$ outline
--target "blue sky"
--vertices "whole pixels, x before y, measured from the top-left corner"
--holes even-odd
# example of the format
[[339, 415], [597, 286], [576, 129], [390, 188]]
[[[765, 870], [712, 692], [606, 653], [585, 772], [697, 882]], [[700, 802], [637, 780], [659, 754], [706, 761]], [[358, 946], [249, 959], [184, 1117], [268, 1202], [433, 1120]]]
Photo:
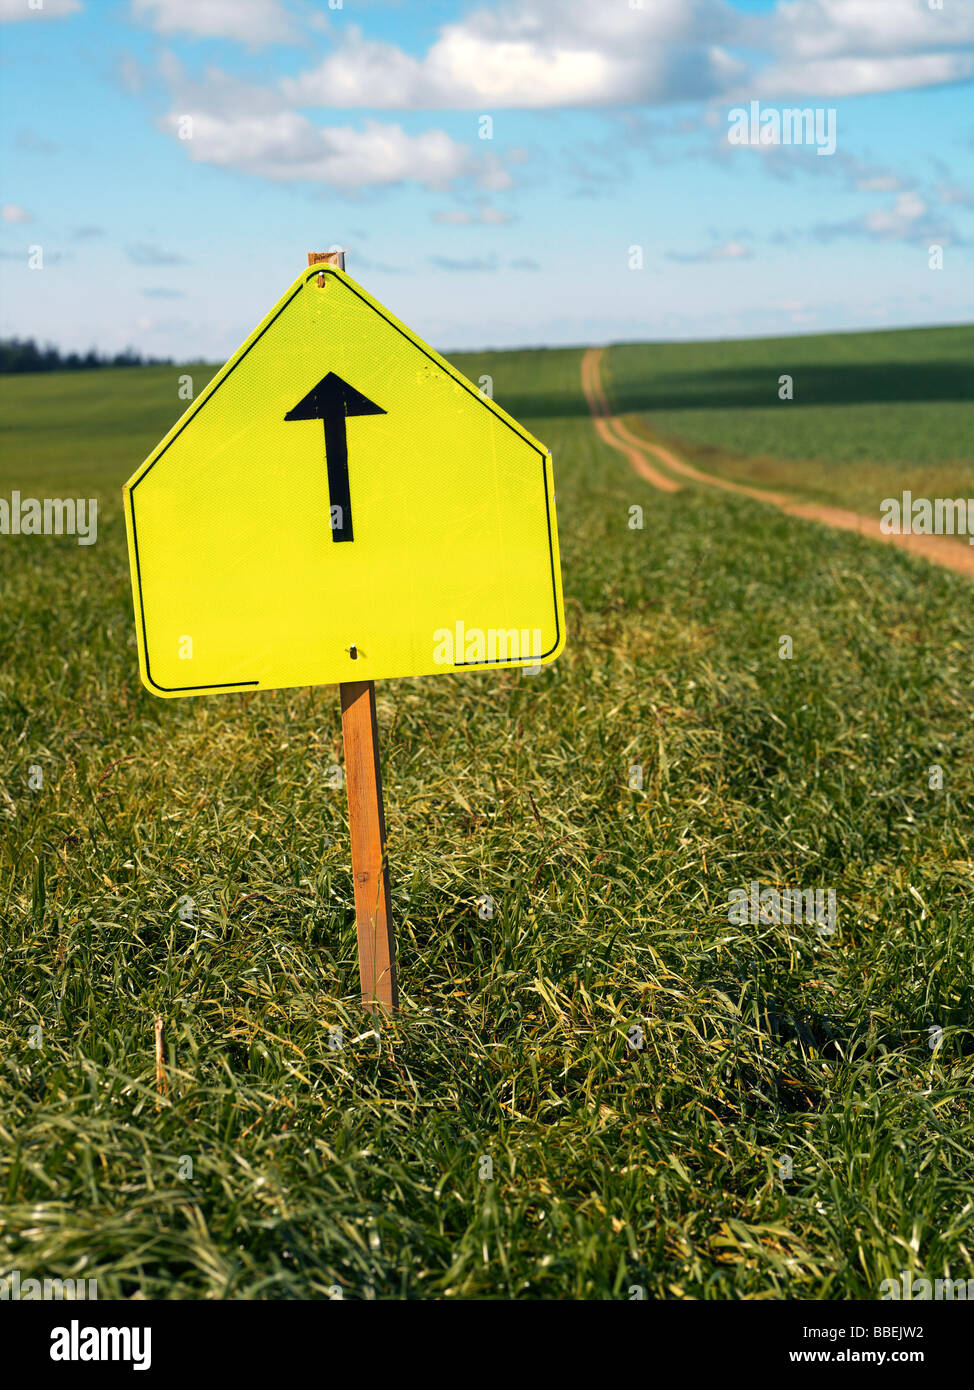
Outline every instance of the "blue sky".
[[[967, 321], [973, 317], [974, 0], [700, 0], [521, 0], [520, 4], [301, 0], [0, 0], [0, 292], [0, 333], [114, 351], [129, 344], [153, 355], [224, 360], [302, 268], [306, 250], [346, 246], [349, 272], [418, 332], [441, 348], [762, 335]], [[732, 146], [728, 113], [757, 100], [763, 111], [797, 107], [835, 111], [836, 152], [819, 156], [814, 145]], [[930, 245], [943, 245], [943, 270], [930, 270]], [[29, 269], [30, 247], [42, 248], [43, 269]]]

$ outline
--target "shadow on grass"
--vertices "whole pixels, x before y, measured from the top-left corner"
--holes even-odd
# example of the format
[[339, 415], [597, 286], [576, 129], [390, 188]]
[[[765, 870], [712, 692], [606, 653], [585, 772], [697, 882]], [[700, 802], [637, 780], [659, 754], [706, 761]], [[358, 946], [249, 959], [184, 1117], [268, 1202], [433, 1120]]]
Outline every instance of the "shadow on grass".
[[[614, 413], [625, 414], [659, 410], [771, 408], [777, 404], [778, 375], [789, 373], [795, 378], [795, 400], [800, 405], [832, 405], [974, 401], [974, 374], [968, 364], [952, 360], [881, 363], [790, 365], [784, 353], [779, 364], [655, 373], [648, 369], [645, 380], [613, 382], [610, 373], [603, 372], [603, 379]], [[580, 390], [571, 392], [518, 394], [503, 397], [498, 403], [515, 417], [554, 418], [588, 415], [588, 406]]]

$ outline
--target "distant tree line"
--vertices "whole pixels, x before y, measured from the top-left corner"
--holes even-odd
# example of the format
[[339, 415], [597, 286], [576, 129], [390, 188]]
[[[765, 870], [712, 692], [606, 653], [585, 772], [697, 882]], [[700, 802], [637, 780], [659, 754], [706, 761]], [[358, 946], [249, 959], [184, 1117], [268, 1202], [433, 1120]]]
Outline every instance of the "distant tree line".
[[0, 339], [0, 374], [58, 371], [87, 370], [106, 367], [121, 367], [155, 365], [171, 365], [172, 359], [147, 358], [130, 347], [113, 355], [99, 353], [93, 348], [83, 355], [76, 352], [63, 353], [53, 345], [41, 347], [32, 339]]

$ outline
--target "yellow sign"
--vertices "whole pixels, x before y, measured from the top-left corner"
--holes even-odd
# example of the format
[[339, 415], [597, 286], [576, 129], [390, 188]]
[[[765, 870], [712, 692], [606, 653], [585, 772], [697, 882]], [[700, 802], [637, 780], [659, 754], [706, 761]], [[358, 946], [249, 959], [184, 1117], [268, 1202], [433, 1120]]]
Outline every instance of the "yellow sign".
[[336, 267], [319, 263], [300, 276], [124, 487], [125, 506], [142, 678], [149, 690], [166, 697], [400, 677], [510, 666], [533, 667], [556, 659], [565, 638], [551, 455], [538, 441]]

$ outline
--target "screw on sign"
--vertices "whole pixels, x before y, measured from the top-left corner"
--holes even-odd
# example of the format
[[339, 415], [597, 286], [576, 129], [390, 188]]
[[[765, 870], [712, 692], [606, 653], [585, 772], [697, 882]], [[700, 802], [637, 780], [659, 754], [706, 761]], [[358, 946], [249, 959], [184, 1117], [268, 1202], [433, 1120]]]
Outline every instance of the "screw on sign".
[[345, 274], [343, 253], [310, 253], [309, 265], [128, 481], [124, 498], [141, 677], [149, 690], [165, 699], [325, 684], [339, 684], [362, 996], [366, 1004], [397, 1008], [396, 963], [380, 771], [374, 680], [512, 667], [531, 668], [555, 660], [564, 646], [565, 632], [551, 456], [544, 446]]

